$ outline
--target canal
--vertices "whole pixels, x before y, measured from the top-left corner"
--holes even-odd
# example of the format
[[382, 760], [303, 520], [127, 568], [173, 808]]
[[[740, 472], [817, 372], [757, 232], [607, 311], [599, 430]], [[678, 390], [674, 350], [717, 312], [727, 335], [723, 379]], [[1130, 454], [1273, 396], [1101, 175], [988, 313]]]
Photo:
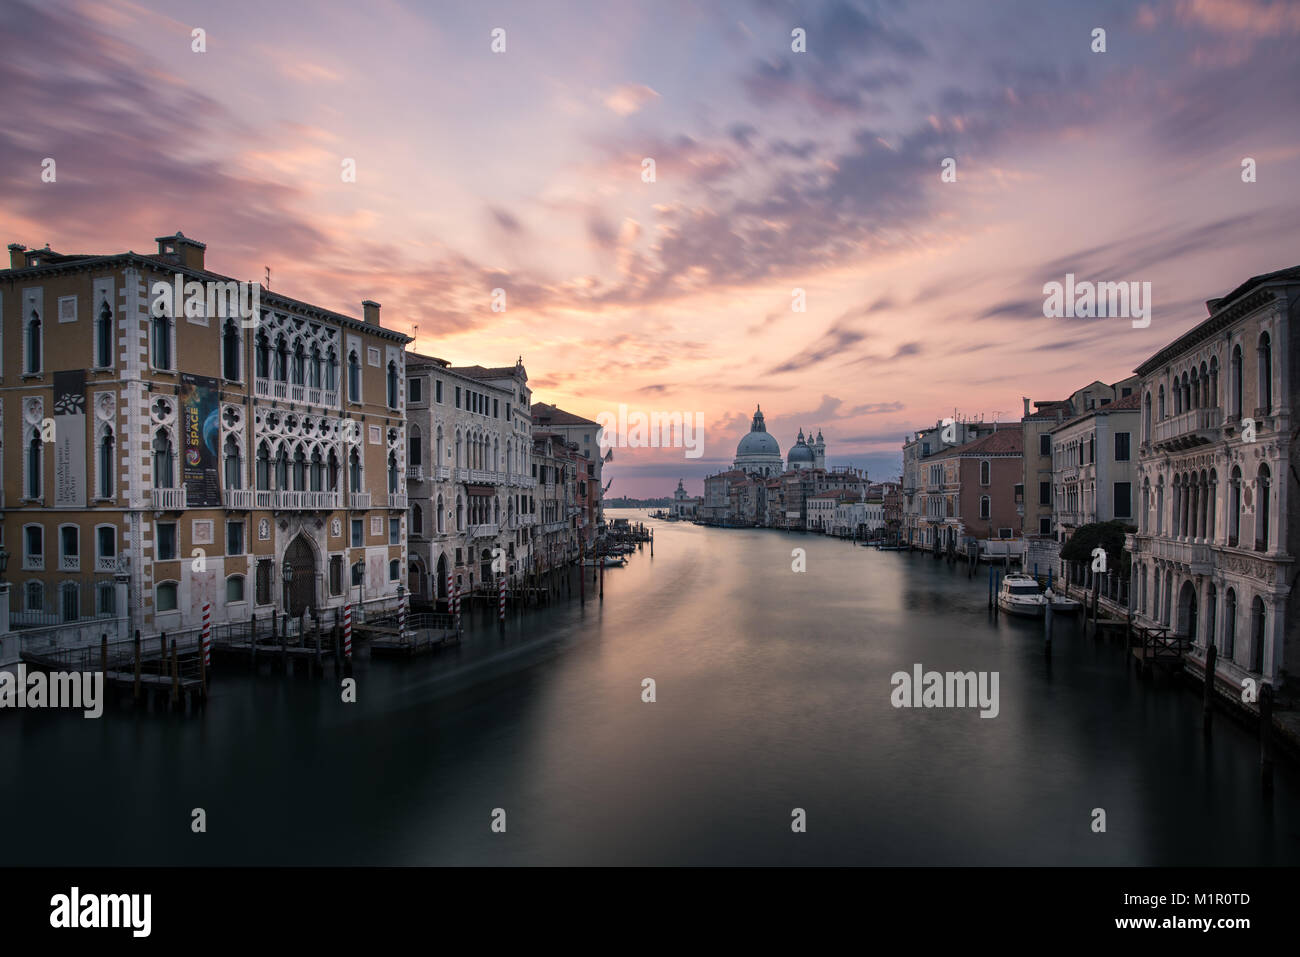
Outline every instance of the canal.
[[[1300, 863], [1300, 781], [1290, 763], [1279, 763], [1272, 799], [1260, 795], [1257, 742], [1249, 731], [1219, 716], [1208, 744], [1200, 733], [1199, 698], [1165, 676], [1140, 683], [1118, 645], [1085, 639], [1075, 623], [1060, 622], [1050, 659], [1044, 655], [1041, 624], [988, 614], [986, 579], [920, 554], [882, 553], [818, 536], [652, 522], [657, 542], [605, 576], [605, 601], [574, 599], [511, 618], [504, 637], [485, 619], [458, 648], [411, 662], [357, 660], [358, 702], [343, 704], [335, 680], [217, 672], [207, 713], [200, 717], [141, 714], [115, 707], [97, 721], [62, 713], [15, 712], [0, 715], [1, 813], [6, 824], [0, 859], [5, 865], [180, 864], [942, 864], [1215, 865]], [[894, 708], [890, 676], [919, 664], [927, 671], [998, 672], [998, 715], [982, 719], [977, 708]], [[207, 834], [191, 833], [193, 808], [206, 811]], [[795, 807], [806, 811], [806, 834], [790, 829]], [[641, 701], [644, 678], [655, 679], [655, 703]], [[806, 572], [791, 571], [795, 548], [806, 550]], [[497, 808], [505, 810], [505, 834], [490, 829]], [[1104, 809], [1106, 831], [1093, 832], [1094, 809]]]

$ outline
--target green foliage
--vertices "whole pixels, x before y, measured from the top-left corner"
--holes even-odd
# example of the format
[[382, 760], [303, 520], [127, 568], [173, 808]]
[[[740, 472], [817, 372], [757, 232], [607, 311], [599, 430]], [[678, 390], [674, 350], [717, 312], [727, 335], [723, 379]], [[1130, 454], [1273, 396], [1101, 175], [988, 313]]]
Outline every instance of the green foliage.
[[1126, 532], [1135, 530], [1119, 520], [1102, 523], [1093, 523], [1081, 526], [1061, 548], [1061, 557], [1065, 560], [1091, 564], [1093, 550], [1098, 547], [1105, 548], [1108, 569], [1127, 575], [1130, 558], [1124, 548]]

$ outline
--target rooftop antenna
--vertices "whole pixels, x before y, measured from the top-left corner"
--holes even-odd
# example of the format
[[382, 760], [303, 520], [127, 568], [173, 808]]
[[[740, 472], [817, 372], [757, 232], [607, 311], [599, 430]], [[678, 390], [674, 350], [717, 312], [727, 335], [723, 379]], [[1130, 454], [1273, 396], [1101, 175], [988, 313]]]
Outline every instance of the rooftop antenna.
[[264, 266], [265, 272], [265, 284], [268, 291], [271, 287], [271, 272], [269, 266]]

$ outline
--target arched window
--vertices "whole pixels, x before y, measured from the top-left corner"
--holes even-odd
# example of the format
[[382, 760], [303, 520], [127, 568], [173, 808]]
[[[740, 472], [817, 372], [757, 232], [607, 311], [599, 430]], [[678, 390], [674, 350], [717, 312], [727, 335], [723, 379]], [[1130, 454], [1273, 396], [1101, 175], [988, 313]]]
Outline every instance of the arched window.
[[991, 514], [991, 501], [989, 496], [985, 495], [980, 497], [980, 519], [989, 519]]
[[395, 453], [390, 452], [388, 458], [388, 490], [390, 495], [397, 494], [399, 487], [399, 481], [397, 461]]
[[270, 490], [270, 454], [268, 444], [264, 441], [259, 444], [256, 456], [256, 489], [263, 491]]
[[269, 378], [270, 349], [268, 337], [265, 331], [259, 331], [255, 345], [255, 372], [257, 377], [264, 378]]
[[331, 450], [328, 457], [327, 469], [328, 489], [331, 491], [339, 491], [339, 463], [335, 452]]
[[1209, 370], [1209, 388], [1208, 405], [1211, 407], [1218, 407], [1219, 403], [1217, 388], [1218, 388], [1218, 365], [1217, 356], [1213, 356], [1210, 361]]
[[312, 388], [319, 388], [321, 384], [321, 358], [319, 346], [313, 344], [308, 364], [308, 385]]
[[1151, 393], [1148, 391], [1145, 395], [1143, 409], [1143, 441], [1149, 443], [1152, 438], [1152, 404]]
[[1183, 396], [1184, 387], [1181, 385], [1177, 376], [1175, 376], [1172, 387], [1172, 393], [1173, 415], [1178, 416], [1184, 411]]
[[223, 368], [223, 375], [226, 380], [239, 381], [241, 377], [240, 362], [240, 337], [237, 321], [232, 318], [226, 320], [224, 325], [222, 346]]
[[1141, 510], [1139, 516], [1139, 532], [1146, 533], [1150, 527], [1150, 518], [1149, 514], [1151, 503], [1151, 492], [1149, 478], [1143, 481], [1142, 492], [1142, 499]]
[[1270, 543], [1271, 494], [1271, 472], [1266, 464], [1261, 463], [1257, 475], [1257, 495], [1255, 545], [1256, 551], [1267, 551]]
[[95, 324], [96, 366], [102, 368], [110, 367], [113, 363], [112, 350], [112, 312], [107, 302], [101, 302], [101, 307]]
[[1234, 417], [1241, 417], [1243, 404], [1243, 367], [1242, 352], [1239, 345], [1235, 345], [1232, 352], [1230, 377], [1231, 399], [1230, 415]]
[[350, 490], [353, 494], [362, 491], [362, 468], [360, 455], [358, 450], [354, 448], [349, 455]]
[[294, 385], [305, 385], [305, 372], [306, 358], [304, 348], [301, 342], [297, 342], [294, 347], [292, 359], [291, 374], [291, 380]]
[[1230, 474], [1228, 513], [1228, 544], [1233, 547], [1237, 546], [1239, 538], [1239, 525], [1242, 499], [1241, 490], [1241, 472], [1239, 467], [1234, 466]]
[[277, 451], [275, 467], [276, 489], [281, 490], [287, 490], [290, 488], [289, 481], [289, 459], [287, 449], [285, 445], [281, 445]]
[[323, 491], [325, 467], [321, 452], [319, 448], [314, 448], [311, 454], [310, 461], [310, 490], [314, 492]]
[[160, 429], [156, 432], [153, 442], [153, 487], [161, 489], [175, 488], [175, 461], [173, 445], [169, 435], [165, 429]]
[[353, 350], [348, 353], [348, 397], [351, 402], [361, 402], [361, 371], [357, 351]]
[[1163, 534], [1164, 524], [1164, 478], [1162, 474], [1158, 479], [1156, 493], [1156, 521], [1155, 534], [1159, 535]]
[[442, 533], [445, 531], [444, 512], [444, 503], [442, 495], [440, 493], [436, 500], [435, 526], [438, 533]]
[[400, 577], [400, 562], [398, 559], [394, 559], [389, 562], [389, 581], [397, 581]]
[[338, 373], [338, 360], [334, 348], [330, 347], [327, 353], [325, 368], [325, 388], [330, 391], [337, 389]]
[[171, 345], [172, 329], [171, 325], [172, 321], [169, 316], [157, 316], [152, 318], [152, 339], [153, 361], [154, 367], [161, 370], [170, 370], [172, 366]]
[[42, 355], [42, 323], [39, 315], [34, 309], [28, 320], [26, 334], [26, 373], [31, 374], [39, 373], [41, 369]]
[[1237, 610], [1237, 600], [1234, 588], [1228, 588], [1225, 595], [1224, 612], [1225, 626], [1223, 646], [1221, 650], [1223, 656], [1230, 660], [1232, 659], [1235, 651], [1235, 646]]
[[457, 531], [464, 531], [464, 510], [463, 501], [461, 496], [458, 492], [456, 503], [456, 525]]
[[413, 504], [410, 509], [410, 528], [411, 534], [419, 536], [423, 535], [423, 515], [421, 507], [417, 504]]
[[1263, 673], [1264, 650], [1266, 631], [1266, 608], [1262, 599], [1257, 594], [1252, 601], [1251, 608], [1251, 628], [1249, 670], [1256, 673]]
[[1260, 335], [1257, 348], [1259, 367], [1259, 398], [1260, 406], [1266, 415], [1271, 414], [1273, 409], [1273, 364], [1271, 344], [1269, 333], [1265, 332]]
[[296, 447], [293, 458], [293, 489], [300, 491], [306, 490], [307, 484], [306, 454], [302, 444]]
[[289, 355], [287, 342], [284, 336], [277, 337], [275, 352], [274, 377], [278, 382], [287, 382], [288, 376], [288, 359]]
[[226, 600], [227, 604], [241, 602], [245, 600], [245, 577], [241, 575], [232, 575], [226, 579]]
[[387, 393], [388, 407], [396, 409], [399, 405], [399, 383], [396, 362], [390, 361], [387, 368]]
[[1166, 403], [1165, 388], [1162, 382], [1158, 389], [1158, 399], [1157, 416], [1158, 420], [1164, 420], [1166, 417]]
[[457, 468], [463, 467], [464, 463], [463, 458], [461, 433], [457, 430], [455, 438], [455, 464]]
[[419, 467], [422, 463], [422, 435], [419, 427], [412, 425], [408, 438], [408, 466], [413, 467]]
[[178, 607], [178, 584], [174, 582], [163, 582], [156, 585], [154, 612], [159, 613], [176, 611]]
[[26, 451], [25, 490], [25, 496], [29, 499], [38, 499], [42, 496], [43, 488], [43, 456], [44, 446], [39, 428], [33, 428], [30, 433]]
[[1207, 587], [1206, 612], [1206, 639], [1205, 644], [1207, 648], [1212, 644], [1217, 645], [1216, 625], [1217, 603], [1217, 589], [1212, 581]]
[[224, 444], [224, 479], [226, 488], [235, 490], [242, 489], [242, 459], [238, 440], [232, 435], [227, 438]]
[[99, 498], [110, 499], [114, 497], [115, 481], [115, 473], [113, 457], [114, 443], [114, 436], [111, 430], [105, 429], [101, 437], [99, 445]]

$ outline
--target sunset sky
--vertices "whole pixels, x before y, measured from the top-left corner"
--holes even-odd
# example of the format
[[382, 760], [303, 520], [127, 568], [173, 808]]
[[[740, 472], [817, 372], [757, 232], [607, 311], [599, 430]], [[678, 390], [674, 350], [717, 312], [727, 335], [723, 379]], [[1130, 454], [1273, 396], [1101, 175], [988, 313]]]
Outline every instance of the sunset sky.
[[[384, 324], [418, 335], [417, 349], [461, 364], [508, 365], [522, 354], [537, 399], [592, 417], [618, 408], [704, 413], [704, 456], [686, 460], [681, 450], [616, 451], [610, 495], [669, 494], [680, 475], [698, 493], [703, 475], [728, 464], [758, 402], [785, 453], [800, 426], [825, 433], [831, 465], [865, 465], [875, 479], [898, 475], [903, 435], [947, 415], [1019, 418], [1022, 398], [1055, 399], [1094, 379], [1115, 380], [1206, 315], [1204, 304], [1250, 276], [1300, 263], [1300, 4], [1225, 0], [814, 3], [611, 0], [589, 3], [377, 3], [7, 3], [0, 25], [0, 72], [8, 114], [0, 129], [0, 238], [64, 252], [153, 251], [153, 238], [178, 230], [206, 243], [209, 269], [255, 280], [270, 266], [273, 290], [359, 317], [363, 298], [382, 302]], [[1152, 282], [1153, 322], [1043, 318], [1043, 283], [1079, 279]], [[791, 52], [791, 29], [806, 30], [807, 53]], [[41, 182], [43, 158], [57, 160], [57, 183]], [[1256, 160], [1258, 182], [1242, 183], [1242, 158]], [[956, 159], [957, 182], [940, 181], [943, 158]], [[206, 53], [191, 52], [193, 28], [206, 30]], [[1090, 51], [1095, 27], [1106, 29], [1106, 53]], [[792, 289], [806, 290], [807, 312], [792, 312]], [[356, 159], [356, 183], [341, 181], [343, 159]], [[507, 311], [491, 311], [495, 287], [507, 290]], [[492, 53], [492, 29], [505, 29], [506, 52]], [[642, 182], [645, 157], [656, 161], [656, 182]]]

